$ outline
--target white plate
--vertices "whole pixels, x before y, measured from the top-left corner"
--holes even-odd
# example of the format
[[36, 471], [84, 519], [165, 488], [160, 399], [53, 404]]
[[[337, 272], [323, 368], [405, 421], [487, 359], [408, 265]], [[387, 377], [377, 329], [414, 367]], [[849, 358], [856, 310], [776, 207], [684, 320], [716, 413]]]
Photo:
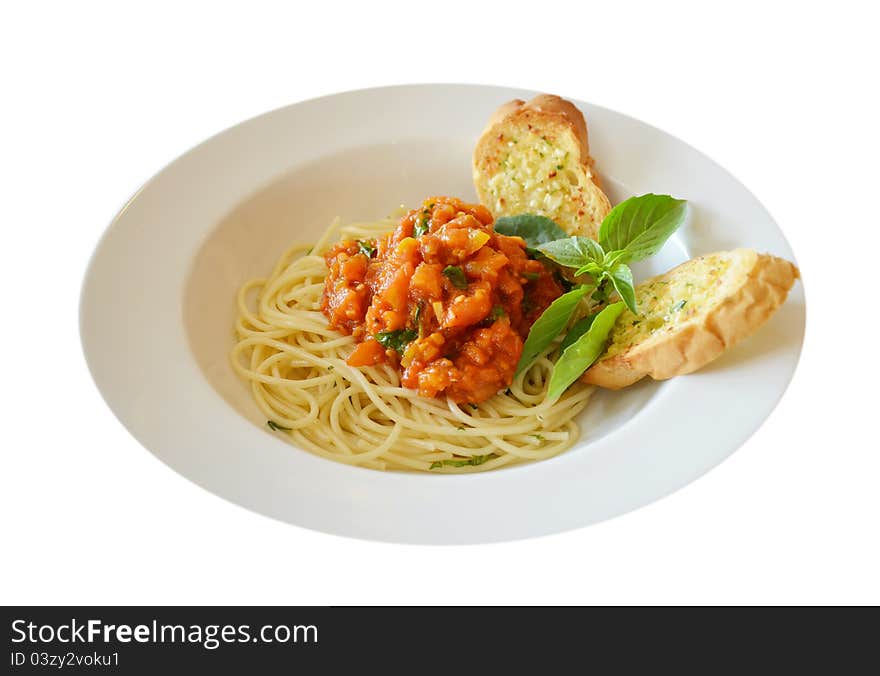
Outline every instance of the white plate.
[[[349, 92], [292, 105], [234, 126], [185, 154], [148, 182], [122, 210], [101, 240], [86, 275], [81, 302], [81, 334], [89, 367], [108, 405], [132, 434], [168, 466], [210, 491], [250, 509], [301, 526], [348, 536], [411, 543], [476, 543], [530, 537], [580, 527], [632, 510], [678, 489], [716, 465], [742, 444], [772, 411], [794, 372], [804, 334], [805, 308], [800, 283], [777, 315], [757, 334], [697, 374], [662, 383], [644, 382], [619, 393], [599, 392], [582, 417], [583, 439], [567, 452], [551, 460], [492, 472], [461, 476], [379, 472], [334, 463], [293, 447], [270, 432], [244, 384], [233, 375], [227, 356], [233, 340], [234, 294], [244, 279], [265, 274], [281, 250], [294, 240], [313, 240], [337, 215], [345, 220], [381, 217], [401, 203], [412, 205], [429, 195], [444, 194], [475, 200], [470, 174], [470, 150], [491, 112], [505, 100], [534, 96], [533, 92], [483, 86], [416, 85]], [[578, 102], [588, 121], [591, 149], [613, 202], [644, 192], [668, 193], [689, 200], [690, 220], [656, 258], [636, 270], [637, 279], [666, 269], [690, 256], [744, 245], [794, 260], [792, 252], [770, 215], [738, 181], [711, 160], [670, 135], [611, 110]]]

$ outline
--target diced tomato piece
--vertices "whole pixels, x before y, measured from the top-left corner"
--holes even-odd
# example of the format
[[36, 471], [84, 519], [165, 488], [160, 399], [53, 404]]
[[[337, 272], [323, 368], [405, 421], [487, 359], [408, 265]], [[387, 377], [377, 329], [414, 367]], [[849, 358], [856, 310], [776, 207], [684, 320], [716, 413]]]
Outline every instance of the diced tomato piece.
[[389, 270], [389, 282], [382, 291], [380, 297], [388, 306], [399, 312], [405, 312], [407, 305], [407, 301], [410, 279], [413, 273], [413, 269], [411, 265], [407, 263], [397, 269]]
[[491, 286], [486, 282], [478, 282], [469, 286], [468, 291], [453, 298], [452, 302], [448, 304], [443, 324], [443, 328], [465, 327], [475, 324], [483, 320], [492, 309]]
[[385, 348], [374, 339], [370, 338], [363, 342], [359, 343], [348, 358], [346, 363], [352, 366], [366, 366], [373, 365], [383, 362], [385, 355]]
[[411, 279], [410, 286], [417, 298], [428, 300], [439, 298], [442, 296], [443, 282], [442, 270], [443, 266], [439, 264], [421, 263], [416, 269]]
[[341, 272], [344, 277], [351, 281], [363, 281], [367, 272], [368, 258], [362, 253], [358, 253], [341, 263]]
[[495, 250], [488, 246], [479, 250], [474, 257], [467, 262], [464, 267], [466, 274], [471, 278], [477, 278], [482, 279], [494, 284], [497, 278], [499, 272], [509, 264], [508, 258], [503, 254]]

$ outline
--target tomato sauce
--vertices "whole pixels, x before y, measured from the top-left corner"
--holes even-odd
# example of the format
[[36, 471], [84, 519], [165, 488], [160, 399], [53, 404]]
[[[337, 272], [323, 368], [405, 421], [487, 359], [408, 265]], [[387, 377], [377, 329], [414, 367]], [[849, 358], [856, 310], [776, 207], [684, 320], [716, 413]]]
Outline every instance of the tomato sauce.
[[459, 403], [479, 403], [510, 386], [531, 323], [564, 291], [553, 273], [539, 261], [528, 258], [523, 239], [494, 233], [492, 216], [485, 207], [448, 197], [432, 197], [403, 217], [395, 230], [375, 240], [341, 240], [324, 255], [329, 270], [321, 305], [331, 327], [354, 336], [359, 343], [347, 361], [354, 366], [388, 363], [400, 369], [403, 385], [429, 397], [444, 395]]

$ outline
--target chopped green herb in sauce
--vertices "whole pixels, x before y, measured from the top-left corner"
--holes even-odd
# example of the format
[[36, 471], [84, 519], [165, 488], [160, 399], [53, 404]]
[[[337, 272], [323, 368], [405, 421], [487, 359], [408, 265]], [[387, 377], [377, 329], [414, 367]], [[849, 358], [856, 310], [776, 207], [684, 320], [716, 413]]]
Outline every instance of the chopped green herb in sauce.
[[442, 272], [444, 276], [446, 276], [455, 287], [463, 290], [468, 288], [468, 284], [467, 279], [463, 270], [460, 266], [446, 266]]
[[414, 226], [413, 231], [413, 237], [420, 237], [428, 232], [430, 222], [428, 217], [424, 217]]
[[375, 252], [376, 248], [372, 240], [357, 240], [357, 242], [360, 252], [367, 256], [367, 258], [371, 258]]
[[411, 329], [400, 329], [393, 331], [380, 332], [375, 335], [376, 341], [380, 343], [383, 347], [397, 351], [398, 353], [402, 353], [407, 345], [418, 337], [418, 331]]

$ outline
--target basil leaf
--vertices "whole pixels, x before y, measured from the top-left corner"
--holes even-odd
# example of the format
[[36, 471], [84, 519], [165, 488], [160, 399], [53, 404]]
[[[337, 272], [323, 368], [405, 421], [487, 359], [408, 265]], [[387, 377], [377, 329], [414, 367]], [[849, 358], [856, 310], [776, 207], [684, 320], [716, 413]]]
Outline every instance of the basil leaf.
[[544, 351], [558, 336], [570, 319], [578, 304], [587, 292], [593, 289], [590, 285], [582, 285], [558, 297], [541, 315], [532, 326], [526, 339], [516, 373], [518, 374], [530, 365], [540, 353]]
[[628, 308], [633, 314], [637, 314], [634, 286], [634, 282], [632, 272], [626, 264], [622, 263], [618, 263], [609, 271], [605, 273], [610, 280], [615, 289]]
[[599, 358], [604, 351], [610, 333], [617, 319], [625, 308], [624, 302], [618, 302], [608, 306], [596, 315], [589, 329], [563, 352], [555, 365], [551, 377], [547, 396], [550, 400], [557, 398], [590, 366]]
[[371, 258], [373, 254], [376, 250], [376, 248], [371, 240], [357, 240], [357, 242], [360, 252], [367, 256], [367, 258]]
[[285, 427], [278, 424], [271, 420], [267, 420], [267, 425], [271, 430], [276, 431], [291, 431], [292, 428]]
[[571, 328], [562, 342], [559, 349], [561, 353], [580, 338], [589, 329], [598, 313], [594, 313], [577, 321]]
[[687, 205], [686, 201], [673, 198], [668, 195], [647, 194], [628, 199], [612, 209], [602, 222], [600, 229], [599, 240], [603, 247], [609, 251], [622, 250], [626, 252], [621, 262], [630, 262], [645, 259], [657, 253], [666, 241], [681, 225], [685, 220]]
[[403, 352], [407, 345], [418, 337], [418, 331], [411, 329], [401, 329], [392, 331], [378, 332], [374, 337], [382, 346], [388, 349], [393, 349], [399, 353]]
[[535, 249], [541, 244], [555, 240], [564, 238], [568, 235], [562, 228], [549, 218], [534, 214], [522, 214], [514, 216], [505, 216], [496, 220], [494, 226], [495, 233], [504, 235], [521, 237], [529, 248]]
[[558, 264], [566, 267], [579, 268], [590, 263], [602, 263], [604, 252], [601, 246], [595, 241], [585, 237], [572, 237], [556, 240], [538, 246], [539, 251]]
[[462, 268], [458, 266], [447, 266], [442, 270], [443, 275], [447, 277], [454, 286], [459, 289], [468, 289], [468, 284], [467, 279]]

